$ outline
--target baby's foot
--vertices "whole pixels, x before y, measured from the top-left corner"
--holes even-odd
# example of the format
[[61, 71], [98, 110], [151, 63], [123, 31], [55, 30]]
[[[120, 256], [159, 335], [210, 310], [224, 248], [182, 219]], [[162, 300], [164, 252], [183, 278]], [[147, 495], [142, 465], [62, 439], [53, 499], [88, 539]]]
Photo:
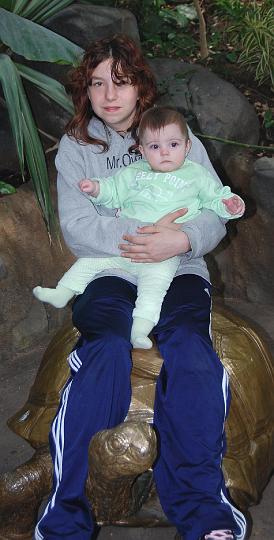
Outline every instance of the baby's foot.
[[43, 302], [47, 302], [57, 308], [61, 308], [65, 307], [68, 302], [74, 295], [74, 293], [70, 291], [68, 294], [67, 289], [64, 290], [66, 291], [49, 288], [45, 288], [38, 286], [33, 289], [33, 293], [36, 298]]
[[151, 340], [147, 337], [141, 336], [136, 336], [130, 340], [133, 346], [133, 348], [149, 349], [152, 348], [153, 344]]
[[148, 349], [152, 348], [153, 344], [151, 340], [147, 337], [150, 333], [154, 326], [154, 324], [151, 320], [145, 319], [138, 317], [133, 317], [133, 321], [131, 333], [131, 342], [134, 348]]

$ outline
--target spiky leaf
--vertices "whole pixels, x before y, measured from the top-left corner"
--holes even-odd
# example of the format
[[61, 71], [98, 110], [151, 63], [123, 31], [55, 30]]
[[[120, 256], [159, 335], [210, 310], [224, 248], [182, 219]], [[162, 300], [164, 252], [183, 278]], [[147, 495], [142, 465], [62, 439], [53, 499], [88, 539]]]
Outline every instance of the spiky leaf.
[[20, 64], [15, 64], [20, 75], [27, 80], [32, 83], [44, 94], [50, 98], [57, 103], [72, 115], [73, 113], [73, 105], [71, 100], [66, 93], [64, 86], [60, 83], [54, 79], [42, 73], [27, 66]]
[[0, 80], [2, 84], [7, 106], [12, 129], [14, 134], [21, 167], [24, 171], [24, 155], [33, 184], [38, 203], [41, 209], [43, 217], [49, 231], [55, 222], [55, 219], [50, 196], [49, 187], [49, 183], [44, 153], [34, 120], [28, 102], [20, 76], [14, 64], [8, 55], [0, 54]]
[[60, 11], [64, 8], [73, 3], [73, 0], [16, 0], [16, 8], [14, 12], [21, 16], [29, 19], [40, 24], [50, 17], [54, 15]]
[[61, 36], [48, 29], [8, 11], [0, 7], [0, 40], [14, 52], [23, 56], [28, 60], [45, 61], [63, 64], [76, 64], [80, 57], [83, 51], [80, 47]]

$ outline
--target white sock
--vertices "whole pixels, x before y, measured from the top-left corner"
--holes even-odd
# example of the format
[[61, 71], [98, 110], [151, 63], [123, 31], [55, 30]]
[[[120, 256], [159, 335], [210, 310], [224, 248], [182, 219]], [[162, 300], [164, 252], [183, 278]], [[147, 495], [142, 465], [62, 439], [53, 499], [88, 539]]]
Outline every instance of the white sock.
[[148, 338], [148, 334], [150, 333], [154, 326], [154, 322], [149, 320], [137, 317], [133, 317], [133, 323], [131, 333], [131, 342], [134, 348], [150, 349], [153, 345], [152, 341]]
[[55, 288], [45, 288], [38, 286], [33, 289], [33, 293], [36, 298], [43, 302], [47, 302], [57, 308], [63, 308], [68, 302], [75, 294], [75, 292], [60, 285]]

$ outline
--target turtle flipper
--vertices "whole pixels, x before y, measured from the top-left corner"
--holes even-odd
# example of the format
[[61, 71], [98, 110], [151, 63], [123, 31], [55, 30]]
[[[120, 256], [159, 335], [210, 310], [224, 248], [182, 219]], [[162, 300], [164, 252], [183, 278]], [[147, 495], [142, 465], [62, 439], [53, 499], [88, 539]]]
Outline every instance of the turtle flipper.
[[36, 451], [30, 460], [24, 464], [19, 466], [13, 471], [0, 474], [0, 540], [32, 540], [38, 512], [41, 503], [44, 497], [48, 495], [51, 489], [52, 477], [52, 464], [50, 455], [47, 447], [43, 447]]

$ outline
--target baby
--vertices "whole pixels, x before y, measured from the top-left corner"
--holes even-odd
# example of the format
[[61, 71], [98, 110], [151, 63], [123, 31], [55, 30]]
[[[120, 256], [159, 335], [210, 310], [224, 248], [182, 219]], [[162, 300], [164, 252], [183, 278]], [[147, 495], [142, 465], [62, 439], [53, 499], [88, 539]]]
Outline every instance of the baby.
[[[220, 217], [233, 219], [243, 215], [245, 208], [243, 200], [238, 196], [233, 194], [228, 186], [221, 187], [205, 168], [191, 161], [186, 157], [191, 147], [186, 122], [180, 113], [172, 109], [161, 107], [150, 109], [143, 114], [139, 129], [140, 152], [145, 159], [140, 160], [117, 172], [115, 176], [102, 179], [83, 179], [78, 183], [82, 192], [88, 195], [94, 204], [120, 209], [118, 216], [138, 219], [142, 221], [154, 223], [167, 213], [184, 207], [188, 209], [187, 214], [175, 221], [180, 222], [192, 219], [199, 213], [201, 208], [207, 208], [216, 212]], [[135, 348], [151, 349], [152, 343], [148, 335], [159, 320], [162, 302], [179, 265], [181, 257], [177, 256], [158, 263], [135, 263], [124, 257], [94, 258], [80, 258], [63, 276], [55, 289], [36, 287], [32, 291], [39, 300], [50, 303], [56, 307], [64, 307], [75, 294], [81, 294], [98, 273], [106, 269], [122, 268], [137, 278], [137, 297], [133, 314], [133, 322], [130, 341]]]

